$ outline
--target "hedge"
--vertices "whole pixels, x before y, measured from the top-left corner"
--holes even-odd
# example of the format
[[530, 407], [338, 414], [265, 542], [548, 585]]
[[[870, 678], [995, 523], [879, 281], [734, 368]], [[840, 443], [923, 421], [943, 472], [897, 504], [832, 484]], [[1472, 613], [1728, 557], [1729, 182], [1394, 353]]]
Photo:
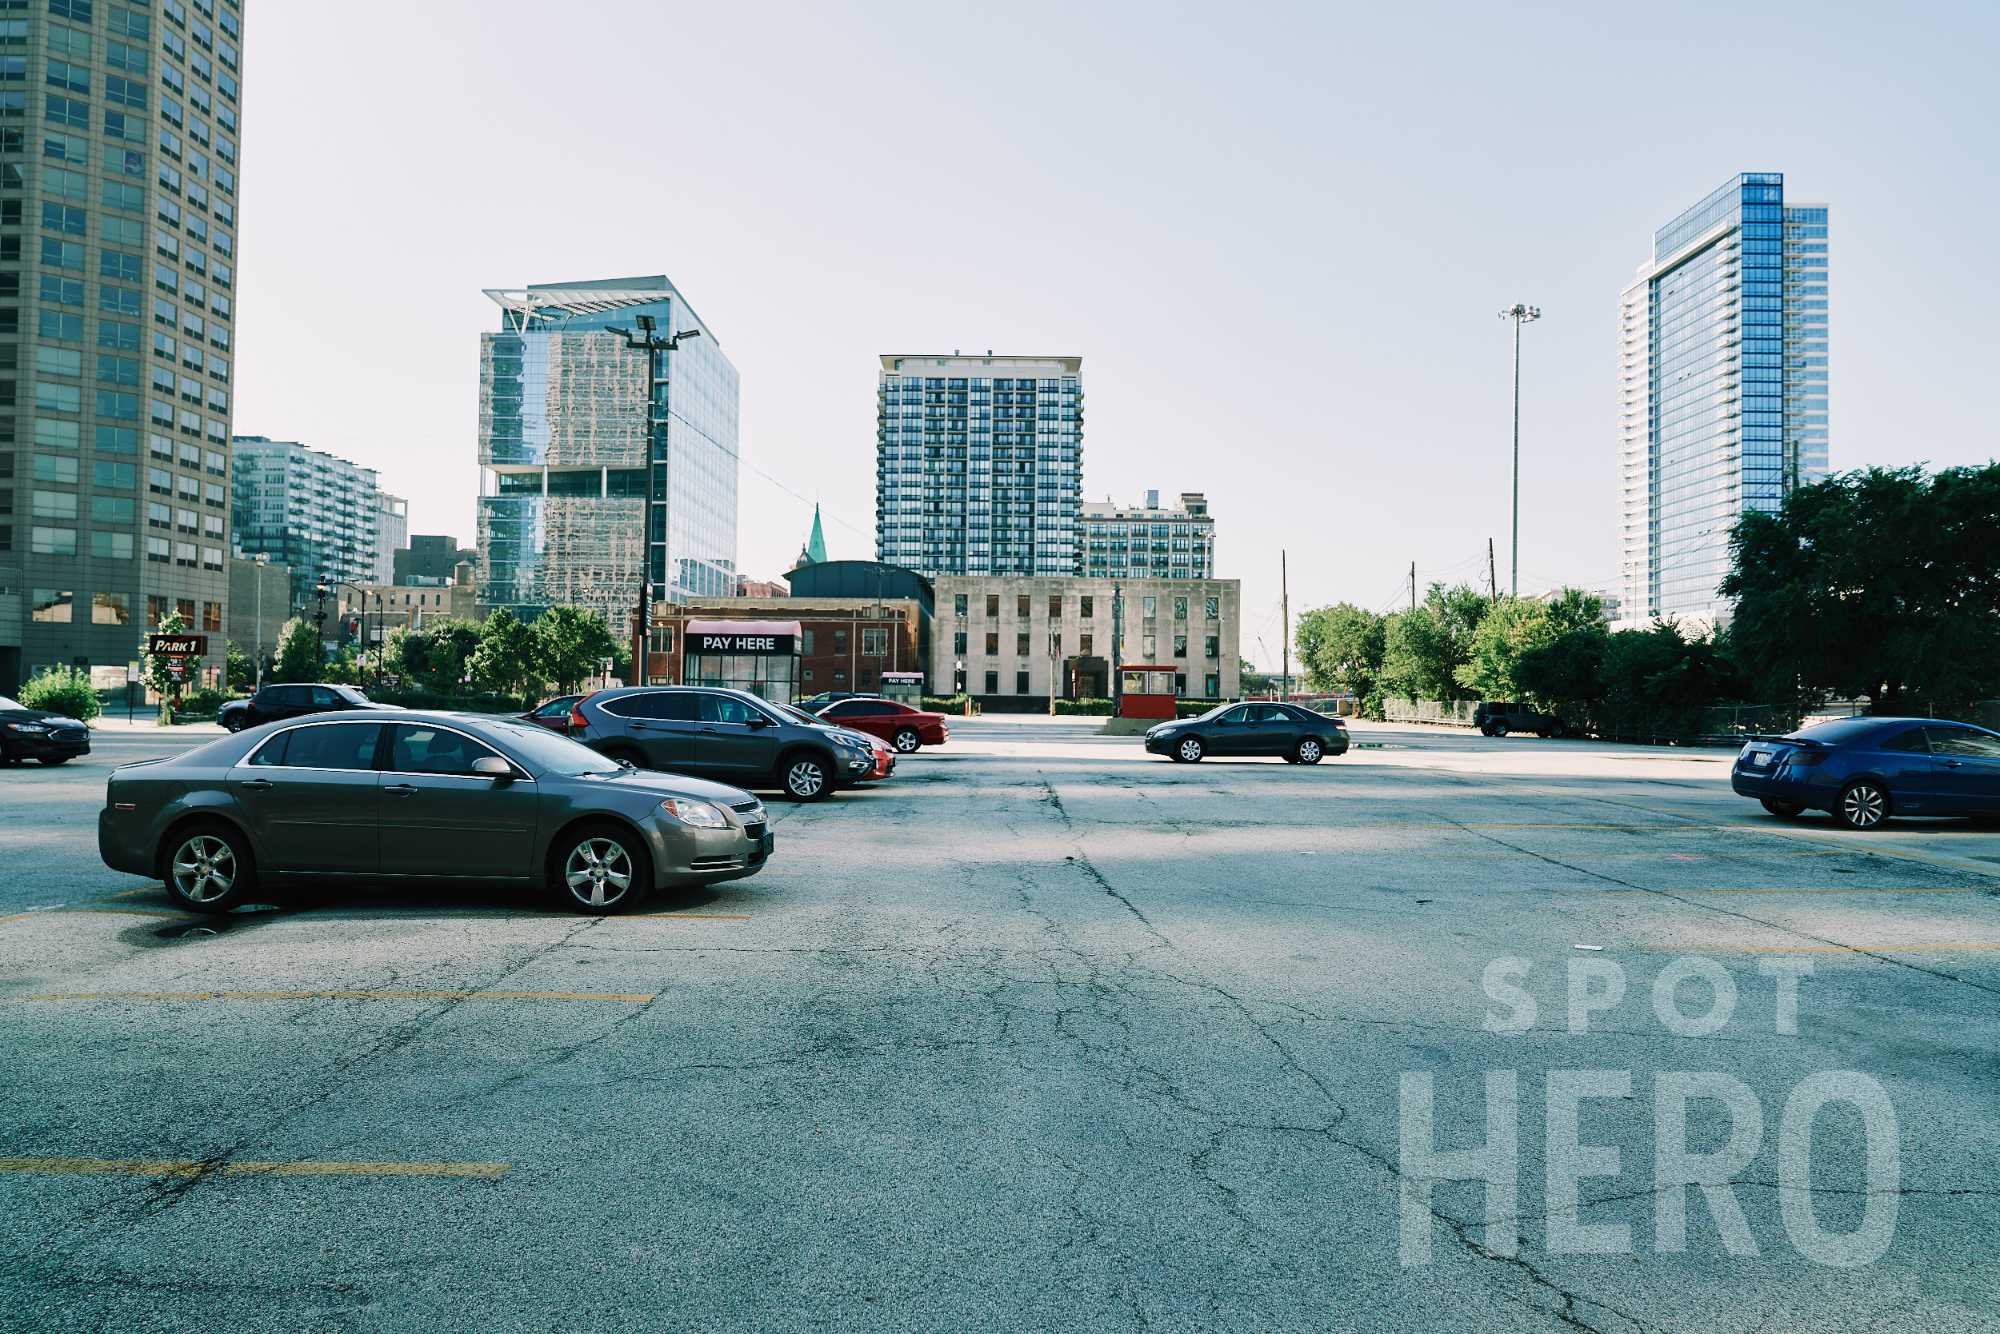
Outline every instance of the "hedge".
[[87, 672], [72, 668], [51, 668], [38, 673], [22, 686], [19, 695], [19, 702], [27, 708], [40, 710], [87, 722], [99, 716], [102, 710], [100, 701]]
[[1080, 699], [1056, 699], [1053, 710], [1056, 715], [1079, 716], [1109, 716], [1116, 712], [1114, 701], [1104, 698], [1084, 698]]

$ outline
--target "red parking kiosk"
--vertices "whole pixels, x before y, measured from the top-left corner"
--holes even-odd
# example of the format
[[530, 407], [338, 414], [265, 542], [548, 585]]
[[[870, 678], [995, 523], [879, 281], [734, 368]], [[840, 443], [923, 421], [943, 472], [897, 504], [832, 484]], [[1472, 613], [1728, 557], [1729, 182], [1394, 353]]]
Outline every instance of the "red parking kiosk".
[[1119, 716], [1129, 718], [1148, 718], [1169, 719], [1176, 718], [1175, 667], [1146, 664], [1127, 664], [1119, 667], [1121, 690]]

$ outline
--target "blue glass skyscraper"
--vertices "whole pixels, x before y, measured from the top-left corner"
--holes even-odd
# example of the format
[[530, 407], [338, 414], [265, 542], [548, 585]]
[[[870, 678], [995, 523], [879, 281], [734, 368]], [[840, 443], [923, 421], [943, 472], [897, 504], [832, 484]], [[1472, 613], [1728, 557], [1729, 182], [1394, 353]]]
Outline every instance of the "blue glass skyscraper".
[[1787, 204], [1782, 173], [1742, 173], [1655, 232], [1652, 257], [1622, 296], [1620, 335], [1621, 620], [1639, 626], [1664, 617], [1700, 624], [1727, 618], [1728, 606], [1716, 591], [1729, 568], [1729, 530], [1745, 510], [1775, 511], [1792, 489], [1825, 476], [1828, 466], [1827, 387], [1827, 208]]
[[[554, 604], [580, 605], [601, 611], [616, 636], [628, 633], [637, 606], [643, 543], [654, 603], [732, 595], [736, 579], [738, 376], [713, 335], [665, 276], [561, 283], [487, 294], [502, 308], [501, 330], [481, 336], [480, 432], [479, 601], [484, 608], [509, 607], [527, 620]], [[662, 334], [701, 332], [672, 351], [638, 351], [623, 335], [648, 315]], [[655, 402], [646, 408], [647, 356], [655, 357]], [[652, 510], [646, 513], [650, 467]]]

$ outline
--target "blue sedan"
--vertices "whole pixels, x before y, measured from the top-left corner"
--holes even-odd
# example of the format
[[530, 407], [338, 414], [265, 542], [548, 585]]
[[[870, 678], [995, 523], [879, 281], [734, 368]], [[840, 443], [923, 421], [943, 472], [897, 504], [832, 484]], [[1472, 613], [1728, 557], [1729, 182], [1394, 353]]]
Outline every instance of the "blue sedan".
[[1830, 812], [1839, 823], [1852, 830], [1871, 830], [1893, 815], [1954, 816], [2000, 815], [2000, 734], [1968, 724], [1935, 719], [1860, 717], [1819, 724], [1781, 737], [1751, 739], [1742, 749], [1733, 768], [1730, 785], [1737, 794], [1759, 800], [1768, 812], [1788, 819], [1810, 809]]

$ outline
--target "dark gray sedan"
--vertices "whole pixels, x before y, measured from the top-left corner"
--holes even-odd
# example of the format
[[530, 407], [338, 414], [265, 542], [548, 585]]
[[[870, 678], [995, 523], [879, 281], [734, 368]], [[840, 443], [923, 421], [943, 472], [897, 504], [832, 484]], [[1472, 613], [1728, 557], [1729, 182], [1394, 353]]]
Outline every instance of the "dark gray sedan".
[[375, 710], [263, 724], [166, 759], [124, 765], [112, 772], [99, 822], [100, 857], [114, 870], [162, 877], [171, 895], [187, 909], [219, 913], [245, 901], [260, 883], [324, 876], [546, 884], [577, 912], [606, 915], [633, 907], [651, 890], [732, 880], [758, 873], [770, 857], [774, 841], [760, 800], [737, 788], [677, 775], [638, 771], [543, 729], [515, 720], [421, 711]]
[[1161, 723], [1145, 733], [1145, 745], [1148, 752], [1168, 755], [1177, 762], [1192, 763], [1207, 757], [1266, 756], [1282, 757], [1289, 763], [1316, 765], [1323, 757], [1344, 755], [1350, 743], [1342, 722], [1294, 704], [1271, 702], [1245, 702], [1219, 706], [1197, 717]]

